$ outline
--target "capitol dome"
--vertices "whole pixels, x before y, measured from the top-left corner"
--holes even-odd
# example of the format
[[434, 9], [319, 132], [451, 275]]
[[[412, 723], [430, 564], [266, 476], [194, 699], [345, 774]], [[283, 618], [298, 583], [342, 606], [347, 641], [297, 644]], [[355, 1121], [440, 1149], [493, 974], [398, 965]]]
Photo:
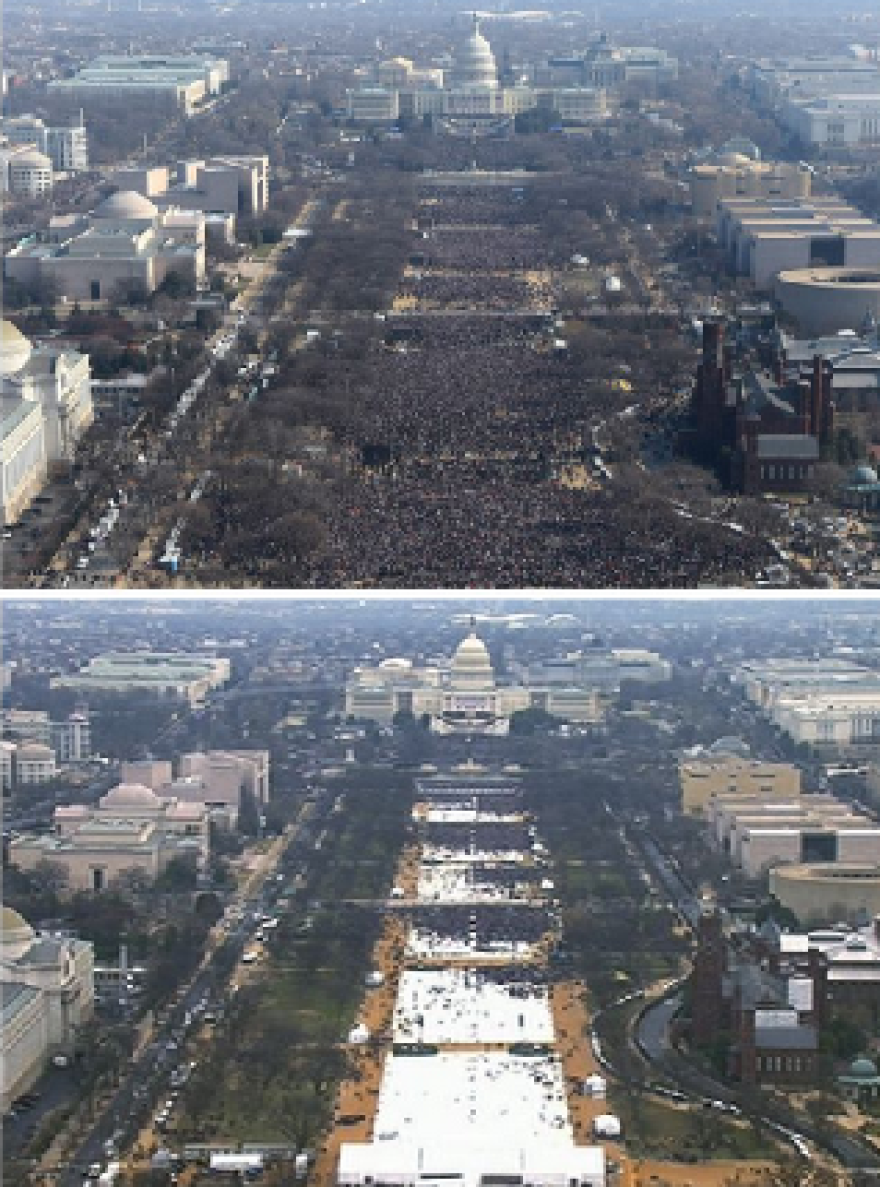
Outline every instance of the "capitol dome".
[[14, 375], [22, 370], [26, 365], [30, 357], [32, 348], [30, 342], [13, 323], [4, 319], [0, 323], [0, 376]]
[[452, 89], [477, 87], [486, 88], [496, 88], [498, 84], [496, 62], [488, 40], [480, 32], [479, 19], [475, 13], [472, 19], [472, 31], [459, 48], [454, 57], [454, 64], [449, 77], [448, 84]]
[[102, 807], [118, 809], [136, 807], [145, 807], [154, 808], [158, 806], [160, 801], [153, 791], [144, 785], [121, 783], [102, 796]]
[[451, 667], [452, 682], [455, 687], [484, 688], [494, 685], [494, 675], [490, 655], [484, 643], [477, 636], [475, 632], [473, 632], [460, 643], [453, 656]]
[[100, 219], [126, 221], [155, 219], [159, 213], [158, 209], [150, 200], [134, 191], [125, 191], [121, 190], [116, 192], [99, 204], [93, 212], [93, 217]]

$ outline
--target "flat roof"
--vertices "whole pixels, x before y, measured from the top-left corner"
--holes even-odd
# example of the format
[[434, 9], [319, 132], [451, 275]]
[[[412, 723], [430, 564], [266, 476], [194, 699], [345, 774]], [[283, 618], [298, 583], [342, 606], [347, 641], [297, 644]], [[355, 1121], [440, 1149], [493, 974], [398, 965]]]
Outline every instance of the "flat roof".
[[605, 1183], [605, 1151], [599, 1146], [543, 1146], [537, 1150], [525, 1148], [519, 1143], [505, 1145], [487, 1134], [480, 1143], [464, 1143], [456, 1133], [454, 1139], [416, 1145], [402, 1142], [346, 1143], [341, 1146], [337, 1178], [340, 1187], [353, 1187], [368, 1181], [394, 1185], [424, 1184], [448, 1187], [448, 1180], [455, 1180], [455, 1187], [476, 1187], [494, 1175], [508, 1181], [567, 1187], [573, 1182], [598, 1187]]

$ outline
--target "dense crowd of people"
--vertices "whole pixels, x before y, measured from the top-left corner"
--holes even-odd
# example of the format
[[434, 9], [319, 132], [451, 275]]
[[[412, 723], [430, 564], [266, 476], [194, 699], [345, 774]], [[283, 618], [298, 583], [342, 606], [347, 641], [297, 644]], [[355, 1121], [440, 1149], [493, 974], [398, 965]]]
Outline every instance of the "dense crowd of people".
[[475, 272], [450, 274], [427, 271], [416, 271], [405, 277], [400, 288], [400, 297], [404, 300], [411, 298], [420, 309], [456, 309], [460, 310], [489, 309], [501, 312], [532, 307], [537, 297], [549, 300], [550, 293], [547, 287], [534, 285], [522, 277], [513, 275]]
[[498, 586], [682, 587], [708, 582], [749, 582], [772, 558], [769, 547], [749, 535], [679, 516], [669, 502], [652, 492], [647, 474], [638, 501], [606, 479], [570, 481], [569, 464], [587, 460], [594, 426], [621, 412], [622, 402], [651, 404], [654, 390], [620, 396], [610, 382], [590, 382], [581, 357], [558, 339], [553, 314], [554, 296], [547, 283], [511, 266], [540, 258], [540, 233], [526, 221], [526, 206], [511, 189], [438, 189], [423, 199], [418, 225], [429, 237], [414, 239], [414, 250], [428, 256], [442, 243], [443, 267], [412, 265], [398, 292], [403, 310], [386, 318], [384, 334], [371, 346], [358, 377], [357, 413], [346, 434], [353, 465], [345, 481], [332, 495], [325, 541], [308, 563], [302, 583], [315, 586], [366, 585], [393, 587]]
[[527, 826], [521, 823], [505, 822], [481, 822], [476, 824], [460, 823], [429, 823], [424, 826], [425, 841], [430, 845], [468, 852], [473, 850], [492, 851], [527, 850], [531, 847]]
[[531, 270], [545, 269], [563, 262], [549, 248], [548, 244], [535, 227], [506, 227], [502, 229], [436, 227], [426, 232], [427, 237], [418, 246], [417, 251], [432, 268], [467, 268]]
[[423, 937], [436, 937], [438, 947], [446, 947], [451, 943], [468, 944], [477, 949], [487, 950], [499, 944], [522, 945], [536, 945], [548, 932], [548, 920], [545, 911], [512, 903], [503, 903], [490, 906], [458, 906], [449, 904], [421, 906], [412, 912], [413, 929]]

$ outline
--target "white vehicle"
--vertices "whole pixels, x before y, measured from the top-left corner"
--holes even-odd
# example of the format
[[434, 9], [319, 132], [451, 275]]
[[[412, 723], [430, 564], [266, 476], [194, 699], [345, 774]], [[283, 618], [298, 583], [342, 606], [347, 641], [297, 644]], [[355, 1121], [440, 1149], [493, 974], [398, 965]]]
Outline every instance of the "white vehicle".
[[120, 1174], [121, 1168], [120, 1162], [116, 1161], [111, 1161], [104, 1172], [98, 1177], [98, 1187], [113, 1187]]

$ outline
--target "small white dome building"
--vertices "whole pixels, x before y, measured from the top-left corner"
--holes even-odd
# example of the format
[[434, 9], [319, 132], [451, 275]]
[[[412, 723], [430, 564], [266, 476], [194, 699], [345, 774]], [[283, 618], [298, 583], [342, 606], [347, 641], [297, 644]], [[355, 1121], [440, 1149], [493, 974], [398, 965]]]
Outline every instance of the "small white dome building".
[[103, 201], [92, 211], [92, 219], [116, 222], [143, 222], [152, 223], [159, 217], [159, 210], [150, 200], [134, 191], [118, 190]]
[[144, 785], [124, 783], [120, 783], [105, 794], [101, 799], [101, 806], [105, 809], [111, 809], [115, 811], [137, 809], [151, 813], [157, 812], [161, 806], [161, 802], [158, 796], [150, 789]]
[[0, 323], [0, 376], [14, 375], [22, 371], [31, 357], [32, 347], [27, 337], [10, 321], [3, 319]]
[[35, 937], [35, 931], [20, 914], [11, 907], [4, 907], [2, 911], [2, 922], [0, 926], [0, 949], [3, 961], [16, 960], [29, 948]]

